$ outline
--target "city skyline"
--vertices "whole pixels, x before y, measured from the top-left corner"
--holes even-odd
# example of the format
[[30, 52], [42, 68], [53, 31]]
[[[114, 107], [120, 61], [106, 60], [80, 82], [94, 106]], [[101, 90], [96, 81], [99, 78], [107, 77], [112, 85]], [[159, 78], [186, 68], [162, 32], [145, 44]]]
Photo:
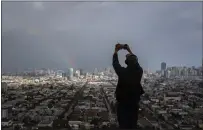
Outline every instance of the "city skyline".
[[[165, 62], [169, 66], [198, 66], [202, 66], [202, 2], [116, 2], [2, 2], [2, 71], [8, 71], [23, 70], [29, 68], [67, 68], [82, 68], [85, 70], [94, 70], [91, 68], [104, 68], [112, 65], [112, 55], [114, 50], [114, 46], [118, 41], [122, 43], [128, 43], [134, 52], [138, 57], [140, 63], [145, 70], [149, 69], [153, 71], [159, 70], [161, 62]], [[126, 52], [120, 51], [119, 56], [121, 65], [125, 66], [124, 62]]]
[[[77, 74], [72, 79], [68, 76], [59, 74], [47, 76], [47, 75], [42, 76], [28, 75], [26, 77], [20, 76], [2, 76], [2, 92], [1, 96], [2, 104], [2, 120], [2, 130], [24, 128], [37, 130], [52, 129], [68, 129], [70, 128], [78, 130], [83, 130], [92, 128], [96, 128], [100, 130], [107, 129], [118, 128], [117, 106], [117, 102], [115, 94], [117, 88], [115, 84], [119, 81], [117, 76], [108, 74], [109, 69], [104, 69], [108, 72], [97, 75], [88, 74], [84, 76]], [[173, 130], [181, 129], [200, 130], [203, 128], [202, 115], [203, 94], [202, 83], [202, 75], [188, 75], [185, 73], [178, 72], [175, 70], [174, 76], [173, 74], [169, 77], [152, 74], [145, 74], [141, 83], [145, 92], [140, 98], [139, 109], [138, 124], [139, 130], [164, 130], [168, 129]]]

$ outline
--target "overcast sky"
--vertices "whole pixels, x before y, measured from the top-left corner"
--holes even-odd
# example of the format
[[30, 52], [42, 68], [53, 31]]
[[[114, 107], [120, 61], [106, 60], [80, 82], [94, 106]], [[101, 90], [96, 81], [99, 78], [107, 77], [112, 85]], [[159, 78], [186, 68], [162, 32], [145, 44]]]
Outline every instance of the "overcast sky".
[[[114, 50], [114, 46], [118, 41], [129, 44], [135, 54], [138, 56], [140, 64], [146, 69], [157, 70], [161, 68], [161, 62], [166, 62], [168, 66], [200, 66], [202, 61], [202, 2], [2, 2], [2, 67], [3, 71], [10, 71], [23, 70], [29, 68], [83, 68], [89, 70], [93, 68], [104, 68], [112, 65], [112, 55]], [[124, 65], [125, 51], [121, 51], [119, 54], [121, 64]]]

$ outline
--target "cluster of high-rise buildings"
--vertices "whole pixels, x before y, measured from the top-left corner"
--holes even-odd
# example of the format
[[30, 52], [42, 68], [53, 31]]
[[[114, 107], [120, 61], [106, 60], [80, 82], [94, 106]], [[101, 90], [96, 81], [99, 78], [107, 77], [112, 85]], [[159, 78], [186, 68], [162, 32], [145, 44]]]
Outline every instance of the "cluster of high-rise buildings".
[[104, 69], [98, 68], [94, 68], [92, 72], [85, 72], [83, 71], [85, 70], [81, 69], [70, 68], [62, 70], [56, 69], [29, 69], [29, 70], [18, 73], [4, 74], [2, 75], [7, 76], [16, 76], [35, 77], [35, 79], [39, 79], [40, 77], [53, 78], [68, 80], [74, 80], [72, 81], [85, 79], [90, 80], [99, 80], [97, 79], [104, 80], [110, 80], [109, 77], [116, 79], [117, 77], [114, 71], [111, 67], [109, 67]]
[[192, 67], [178, 66], [180, 67], [175, 66], [171, 67], [167, 67], [165, 62], [162, 62], [161, 65], [161, 71], [158, 71], [158, 73], [162, 76], [160, 77], [171, 78], [179, 77], [182, 78], [188, 78], [201, 77], [202, 75], [202, 67], [199, 67], [197, 68], [193, 66]]
[[47, 74], [50, 76], [60, 77], [67, 78], [70, 80], [76, 79], [78, 78], [82, 79], [80, 78], [84, 79], [82, 78], [91, 79], [95, 79], [102, 78], [106, 76], [115, 77], [115, 74], [113, 70], [111, 69], [113, 68], [107, 67], [109, 68], [101, 69], [96, 68], [91, 72], [85, 72], [81, 69], [75, 69], [74, 71], [74, 68], [69, 68], [67, 72], [66, 72], [59, 70], [56, 71], [52, 73]]

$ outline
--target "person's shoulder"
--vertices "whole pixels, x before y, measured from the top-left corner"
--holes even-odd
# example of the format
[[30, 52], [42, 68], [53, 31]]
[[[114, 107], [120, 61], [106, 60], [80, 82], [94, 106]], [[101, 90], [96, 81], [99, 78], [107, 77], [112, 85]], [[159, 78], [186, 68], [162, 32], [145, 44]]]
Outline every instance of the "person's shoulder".
[[140, 65], [140, 68], [143, 72], [143, 69]]
[[142, 67], [140, 67], [141, 69], [142, 74], [144, 72]]
[[142, 72], [143, 74], [143, 69], [139, 64], [139, 68], [138, 66], [139, 70], [139, 72]]

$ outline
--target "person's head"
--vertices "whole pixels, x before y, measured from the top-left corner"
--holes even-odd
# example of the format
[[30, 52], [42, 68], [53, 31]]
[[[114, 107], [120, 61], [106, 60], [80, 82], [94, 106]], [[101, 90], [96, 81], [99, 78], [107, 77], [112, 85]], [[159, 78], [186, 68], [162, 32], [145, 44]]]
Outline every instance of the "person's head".
[[127, 54], [126, 57], [125, 63], [129, 66], [130, 65], [134, 65], [138, 63], [138, 59], [137, 56], [129, 54]]

